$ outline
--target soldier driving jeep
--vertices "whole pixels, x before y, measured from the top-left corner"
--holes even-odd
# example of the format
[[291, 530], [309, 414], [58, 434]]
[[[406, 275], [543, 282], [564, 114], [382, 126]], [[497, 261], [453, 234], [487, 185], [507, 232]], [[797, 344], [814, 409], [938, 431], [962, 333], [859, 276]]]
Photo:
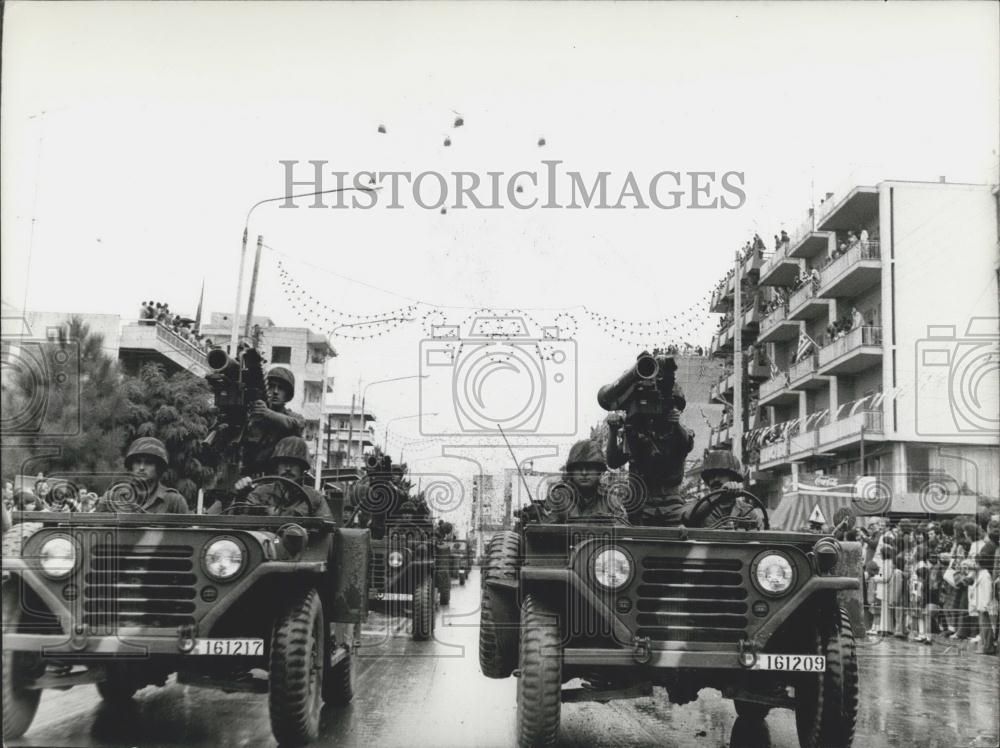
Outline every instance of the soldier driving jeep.
[[[254, 486], [254, 480], [246, 476], [235, 483], [236, 496], [245, 496], [244, 504], [238, 508], [242, 513], [281, 516], [317, 517], [332, 518], [332, 514], [323, 497], [313, 488], [303, 484], [304, 473], [309, 467], [307, 446], [305, 440], [297, 436], [289, 436], [278, 442], [267, 465], [271, 474], [285, 480]], [[287, 486], [285, 481], [293, 483], [295, 487]]]

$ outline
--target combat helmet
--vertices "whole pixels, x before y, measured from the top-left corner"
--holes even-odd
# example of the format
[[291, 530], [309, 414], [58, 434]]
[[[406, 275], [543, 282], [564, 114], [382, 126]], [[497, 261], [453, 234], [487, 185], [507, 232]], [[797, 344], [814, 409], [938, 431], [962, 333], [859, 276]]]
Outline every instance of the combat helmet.
[[303, 470], [308, 470], [310, 466], [307, 442], [302, 437], [294, 436], [288, 436], [280, 440], [275, 446], [270, 459], [271, 464], [279, 460], [293, 461], [298, 463], [302, 466]]
[[288, 368], [284, 366], [273, 366], [267, 373], [265, 379], [267, 381], [273, 380], [286, 386], [288, 393], [287, 399], [290, 400], [294, 397], [295, 389], [295, 378], [293, 372]]
[[124, 460], [126, 469], [130, 469], [132, 460], [136, 457], [141, 455], [152, 457], [158, 460], [162, 471], [167, 469], [169, 461], [168, 453], [163, 442], [156, 438], [147, 436], [135, 439], [130, 445]]
[[585, 439], [574, 443], [570, 450], [565, 464], [563, 469], [568, 470], [577, 465], [592, 465], [599, 466], [601, 470], [606, 470], [606, 461], [603, 454], [595, 442], [590, 439]]
[[717, 477], [721, 477], [725, 480], [743, 481], [743, 471], [739, 460], [731, 451], [723, 450], [706, 449], [703, 457], [701, 473], [702, 478], [707, 484]]

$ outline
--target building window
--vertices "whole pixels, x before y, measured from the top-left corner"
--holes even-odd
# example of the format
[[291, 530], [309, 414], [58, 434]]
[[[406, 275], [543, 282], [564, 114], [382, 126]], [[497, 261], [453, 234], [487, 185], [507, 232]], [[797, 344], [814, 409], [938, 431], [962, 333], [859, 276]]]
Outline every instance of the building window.
[[273, 346], [271, 350], [271, 364], [291, 364], [291, 347], [285, 346]]

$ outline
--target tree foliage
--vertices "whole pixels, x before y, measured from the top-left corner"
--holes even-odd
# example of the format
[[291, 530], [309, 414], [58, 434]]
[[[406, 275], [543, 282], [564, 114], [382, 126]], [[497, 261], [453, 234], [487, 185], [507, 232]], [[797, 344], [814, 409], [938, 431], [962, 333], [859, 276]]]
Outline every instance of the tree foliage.
[[52, 340], [23, 340], [15, 338], [4, 340], [5, 365], [2, 390], [4, 441], [2, 457], [4, 475], [9, 476], [42, 470], [49, 474], [75, 476], [89, 488], [100, 488], [110, 473], [120, 470], [120, 459], [124, 440], [123, 417], [126, 408], [117, 361], [105, 352], [103, 335], [92, 332], [79, 317], [71, 317]]
[[184, 371], [168, 375], [160, 364], [150, 363], [143, 365], [137, 377], [126, 377], [124, 387], [126, 403], [125, 416], [125, 431], [128, 441], [144, 436], [156, 437], [164, 443], [170, 457], [170, 463], [162, 482], [178, 489], [191, 504], [199, 488], [205, 486], [214, 475], [213, 470], [202, 463], [198, 456], [200, 442], [206, 436], [211, 421], [213, 404], [210, 389], [204, 380]]

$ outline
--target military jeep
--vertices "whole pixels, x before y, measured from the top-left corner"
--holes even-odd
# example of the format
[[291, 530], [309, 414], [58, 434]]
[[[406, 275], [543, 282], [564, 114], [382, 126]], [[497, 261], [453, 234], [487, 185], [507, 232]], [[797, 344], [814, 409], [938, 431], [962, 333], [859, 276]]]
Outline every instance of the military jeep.
[[317, 738], [322, 704], [345, 704], [352, 699], [352, 649], [359, 643], [360, 623], [367, 617], [366, 580], [369, 531], [345, 529], [328, 519], [213, 515], [23, 513], [3, 537], [3, 733], [5, 740], [22, 736], [31, 725], [43, 689], [95, 683], [103, 700], [119, 706], [145, 685], [162, 685], [172, 672], [180, 683], [226, 690], [268, 693], [271, 728], [279, 744], [298, 745]]
[[[399, 614], [408, 616], [412, 623], [411, 635], [414, 640], [422, 641], [430, 638], [434, 630], [435, 557], [436, 553], [433, 522], [429, 519], [391, 520], [386, 523], [384, 538], [371, 540], [368, 597], [370, 601], [382, 601], [389, 595], [393, 598], [388, 606], [390, 615]], [[409, 598], [410, 605], [408, 611], [403, 610], [401, 598]]]
[[471, 572], [472, 560], [471, 555], [472, 551], [469, 541], [460, 539], [451, 541], [450, 546], [450, 578], [458, 580], [460, 586], [464, 586]]
[[[517, 675], [517, 734], [521, 746], [551, 745], [557, 740], [562, 702], [604, 701], [652, 695], [653, 686], [664, 687], [671, 702], [681, 705], [696, 699], [701, 688], [715, 688], [734, 701], [739, 719], [761, 725], [772, 707], [794, 710], [800, 745], [809, 748], [830, 748], [852, 744], [858, 701], [858, 675], [853, 636], [864, 633], [859, 604], [860, 549], [827, 536], [764, 530], [733, 531], [738, 522], [724, 518], [711, 529], [680, 527], [633, 527], [592, 517], [566, 524], [524, 523], [518, 530], [496, 534], [489, 544], [483, 574], [479, 652], [482, 672], [493, 679]], [[581, 688], [562, 687], [576, 678], [584, 682]]]

